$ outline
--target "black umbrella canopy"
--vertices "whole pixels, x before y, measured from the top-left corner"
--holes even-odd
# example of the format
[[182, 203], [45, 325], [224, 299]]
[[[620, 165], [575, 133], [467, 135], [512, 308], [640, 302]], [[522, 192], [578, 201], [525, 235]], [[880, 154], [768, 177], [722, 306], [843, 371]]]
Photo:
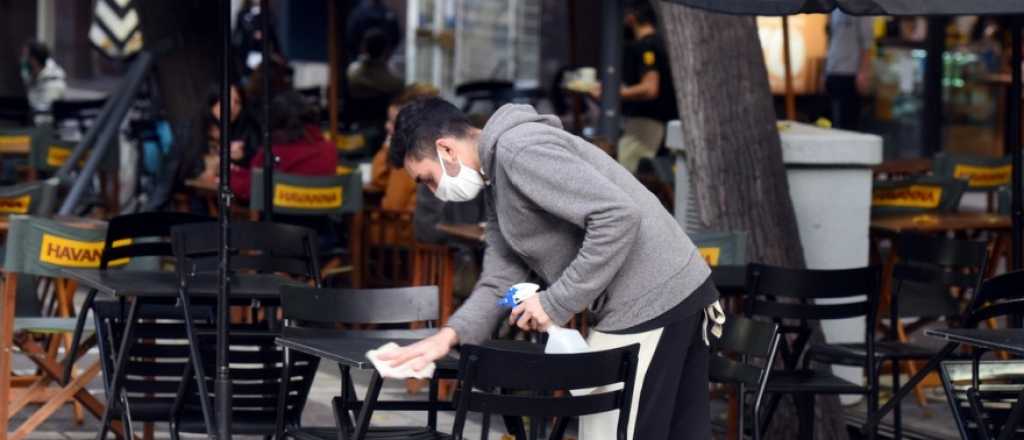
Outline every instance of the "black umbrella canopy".
[[981, 15], [1024, 14], [1024, 0], [668, 0], [668, 1], [715, 12], [731, 14], [777, 16], [804, 13], [827, 13], [837, 8], [849, 14], [856, 15]]

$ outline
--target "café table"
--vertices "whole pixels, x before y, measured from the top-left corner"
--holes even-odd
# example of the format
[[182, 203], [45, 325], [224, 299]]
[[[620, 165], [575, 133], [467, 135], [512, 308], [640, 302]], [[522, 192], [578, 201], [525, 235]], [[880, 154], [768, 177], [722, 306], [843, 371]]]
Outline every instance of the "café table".
[[440, 231], [443, 232], [455, 238], [466, 241], [478, 243], [485, 241], [485, 227], [480, 224], [439, 224], [435, 227]]
[[882, 216], [872, 216], [870, 227], [873, 232], [885, 235], [893, 235], [905, 232], [927, 233], [954, 232], [973, 230], [1006, 230], [1012, 228], [1012, 221], [1009, 215], [997, 214], [982, 212], [951, 212], [945, 213], [906, 214]]
[[[306, 353], [337, 364], [342, 368], [372, 371], [368, 388], [359, 407], [357, 418], [351, 426], [344, 426], [352, 422], [346, 413], [346, 408], [335, 403], [337, 428], [342, 439], [363, 440], [369, 431], [372, 414], [377, 406], [384, 379], [366, 356], [367, 352], [390, 342], [405, 346], [419, 340], [413, 336], [422, 333], [415, 330], [397, 330], [378, 332], [379, 336], [361, 335], [357, 332], [331, 329], [297, 328], [286, 328], [276, 340], [279, 346]], [[425, 427], [404, 427], [387, 429], [387, 434], [396, 438], [436, 439], [447, 438]], [[458, 367], [458, 360], [450, 355], [435, 362], [437, 371], [456, 372]], [[355, 400], [354, 391], [351, 387], [343, 387], [342, 403], [350, 403]], [[451, 402], [425, 402], [433, 405], [437, 405], [436, 409], [453, 410]], [[423, 402], [407, 402], [410, 409], [422, 409]], [[387, 338], [388, 334], [400, 335], [395, 338]], [[436, 393], [431, 393], [431, 399], [436, 398]]]
[[[65, 269], [60, 270], [63, 276], [85, 287], [118, 299], [133, 299], [125, 320], [126, 324], [118, 350], [109, 386], [110, 390], [106, 412], [110, 413], [112, 404], [118, 401], [125, 372], [139, 305], [151, 301], [158, 302], [172, 301], [180, 298], [177, 273], [161, 271], [139, 271], [112, 269]], [[263, 304], [272, 304], [280, 301], [280, 288], [287, 285], [302, 285], [297, 282], [280, 276], [264, 274], [233, 274], [230, 279], [230, 301], [235, 303], [257, 301]], [[190, 299], [216, 300], [219, 291], [218, 274], [214, 272], [204, 272], [193, 275], [188, 284], [188, 295]], [[196, 332], [194, 325], [186, 316], [189, 338]], [[203, 359], [195, 358], [192, 363], [201, 364]], [[195, 356], [199, 356], [199, 350], [193, 350]], [[104, 420], [109, 420], [109, 414], [104, 414]]]
[[929, 158], [911, 158], [907, 159], [897, 159], [887, 160], [879, 164], [872, 167], [872, 171], [875, 176], [884, 175], [891, 177], [889, 178], [926, 174], [932, 170], [933, 160]]
[[[1024, 356], [1024, 329], [980, 329], [949, 328], [945, 329], [927, 329], [924, 334], [953, 343], [967, 345], [988, 350], [1006, 351], [1018, 356]], [[1024, 417], [1024, 389], [1019, 392], [1008, 417], [998, 437], [1001, 440], [1012, 438], [1017, 427]]]

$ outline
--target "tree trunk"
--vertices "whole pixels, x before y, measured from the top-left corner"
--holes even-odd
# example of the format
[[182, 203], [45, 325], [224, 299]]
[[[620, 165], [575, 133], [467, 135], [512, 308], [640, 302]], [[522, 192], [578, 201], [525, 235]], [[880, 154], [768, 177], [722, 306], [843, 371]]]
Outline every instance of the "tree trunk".
[[137, 2], [138, 13], [146, 49], [155, 52], [157, 62], [155, 71], [166, 116], [174, 130], [176, 138], [176, 148], [189, 141], [206, 98], [207, 89], [220, 77], [221, 37], [218, 2], [206, 0], [142, 0]]
[[[664, 40], [670, 56], [684, 143], [688, 146], [687, 159], [691, 177], [691, 196], [703, 227], [713, 230], [744, 231], [750, 236], [749, 257], [751, 261], [796, 268], [805, 267], [793, 205], [790, 198], [773, 103], [754, 18], [716, 14], [662, 1], [659, 8]], [[835, 395], [816, 399], [815, 439], [847, 439], [842, 410]], [[786, 398], [772, 422], [770, 438], [796, 438], [797, 420], [792, 400]]]

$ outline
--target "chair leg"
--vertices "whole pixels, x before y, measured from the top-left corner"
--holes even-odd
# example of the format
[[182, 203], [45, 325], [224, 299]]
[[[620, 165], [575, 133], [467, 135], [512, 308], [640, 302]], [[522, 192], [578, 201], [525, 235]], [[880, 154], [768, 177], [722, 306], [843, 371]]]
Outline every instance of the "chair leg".
[[[894, 435], [893, 440], [902, 440], [902, 425], [901, 402], [897, 402], [893, 412], [893, 423]], [[892, 375], [892, 388], [894, 392], [900, 388], [900, 378], [901, 372], [899, 360], [893, 359], [890, 366]]]
[[[737, 387], [735, 395], [736, 405], [737, 407], [736, 439], [743, 439], [745, 434], [744, 430], [745, 426], [745, 387], [741, 382]], [[757, 422], [755, 418], [753, 425], [756, 431]]]
[[796, 395], [799, 424], [799, 438], [802, 440], [812, 440], [814, 437], [814, 403], [815, 395], [806, 393], [801, 393]]
[[761, 432], [766, 432], [768, 429], [780, 402], [784, 394], [776, 393], [771, 396], [767, 410], [766, 416], [763, 423], [760, 428]]

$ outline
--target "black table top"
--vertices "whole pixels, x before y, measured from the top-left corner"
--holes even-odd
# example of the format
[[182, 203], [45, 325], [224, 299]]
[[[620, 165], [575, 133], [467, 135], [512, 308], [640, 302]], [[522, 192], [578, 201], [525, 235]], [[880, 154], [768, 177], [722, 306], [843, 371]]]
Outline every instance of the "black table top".
[[[427, 331], [408, 330], [384, 331], [355, 331], [324, 329], [308, 329], [286, 328], [276, 340], [278, 345], [296, 350], [357, 369], [372, 370], [374, 365], [365, 356], [367, 351], [375, 349], [389, 342], [394, 342], [403, 346], [413, 343], [422, 337], [434, 333], [435, 329], [423, 329]], [[450, 355], [436, 362], [437, 369], [457, 370], [457, 360]]]
[[[176, 273], [163, 271], [136, 271], [115, 269], [111, 270], [81, 269], [62, 269], [62, 274], [84, 286], [115, 297], [130, 296], [159, 298], [164, 297], [172, 298], [178, 295], [178, 281]], [[243, 297], [257, 299], [267, 299], [280, 298], [279, 288], [285, 285], [300, 285], [296, 282], [276, 275], [250, 274], [237, 274], [232, 276], [231, 289], [231, 297]], [[203, 273], [197, 275], [190, 280], [188, 291], [192, 297], [201, 296], [215, 297], [218, 292], [217, 273]]]
[[927, 335], [950, 341], [993, 350], [1003, 350], [1011, 352], [1017, 355], [1024, 355], [1024, 329], [971, 329], [950, 328], [946, 329], [930, 329], [925, 331]]
[[719, 291], [725, 295], [742, 293], [745, 289], [746, 277], [746, 266], [741, 265], [739, 266], [721, 266], [713, 267], [711, 277]]

